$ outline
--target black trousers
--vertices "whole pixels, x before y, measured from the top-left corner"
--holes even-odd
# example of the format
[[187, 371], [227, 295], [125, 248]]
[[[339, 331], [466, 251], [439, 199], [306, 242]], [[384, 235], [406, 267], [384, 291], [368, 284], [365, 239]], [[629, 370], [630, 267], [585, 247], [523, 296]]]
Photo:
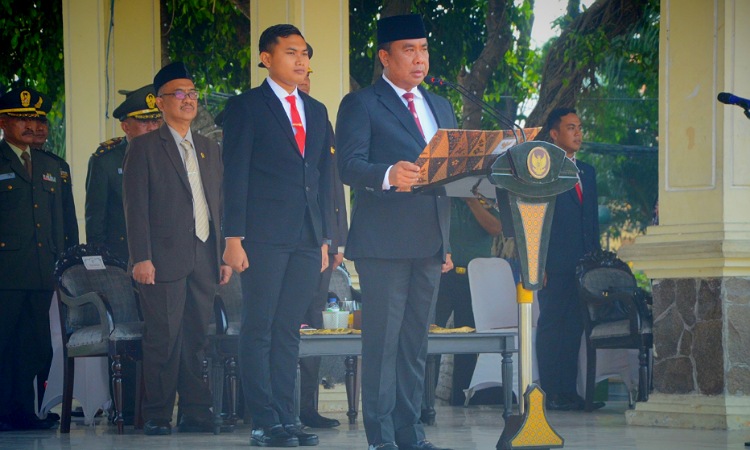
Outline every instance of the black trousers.
[[[321, 361], [321, 357], [307, 357], [299, 360], [301, 378], [300, 383], [300, 411], [303, 412], [317, 411], [317, 396], [320, 384], [319, 373]], [[320, 275], [320, 281], [318, 289], [314, 294], [313, 298], [302, 321], [315, 328], [321, 329], [323, 325], [322, 312], [325, 308], [327, 303], [330, 281], [332, 274], [332, 266], [330, 265], [333, 255], [329, 254], [329, 266]]]
[[239, 340], [239, 356], [240, 374], [246, 407], [252, 418], [254, 427], [265, 427], [280, 423], [293, 424], [297, 419], [294, 408], [296, 378], [300, 337], [299, 330], [302, 320], [319, 285], [321, 261], [321, 251], [312, 232], [312, 225], [308, 223], [305, 227], [299, 243], [295, 245], [280, 245], [242, 241], [251, 266], [241, 274], [243, 298], [242, 318]]
[[578, 356], [583, 328], [575, 274], [547, 273], [547, 285], [538, 293], [540, 312], [537, 327], [536, 347], [541, 387], [547, 395], [571, 394], [576, 392], [576, 383], [578, 367]]
[[205, 244], [195, 237], [196, 255], [193, 272], [185, 278], [171, 282], [157, 282], [153, 285], [139, 285], [140, 301], [145, 324], [143, 340], [143, 366], [145, 393], [142, 410], [144, 420], [171, 420], [176, 393], [180, 394], [180, 409], [184, 415], [206, 417], [212, 404], [210, 389], [202, 380], [202, 360], [207, 341], [208, 324], [212, 315], [214, 298], [217, 287], [218, 272], [211, 235]]
[[360, 258], [354, 261], [359, 274], [362, 294], [362, 399], [364, 424], [369, 445], [395, 441], [399, 445], [413, 444], [425, 438], [424, 430], [420, 420], [427, 350], [429, 318], [440, 276], [441, 260], [439, 254], [428, 258], [397, 259]]
[[30, 417], [36, 413], [35, 403], [34, 377], [48, 365], [52, 355], [49, 315], [52, 291], [46, 290], [0, 290], [0, 381], [0, 421], [6, 422], [8, 418]]
[[[435, 324], [444, 327], [452, 313], [454, 318], [454, 327], [468, 326], [474, 328], [475, 324], [471, 300], [471, 295], [468, 274], [457, 274], [455, 269], [441, 275], [436, 308]], [[451, 405], [463, 405], [465, 399], [464, 390], [468, 388], [472, 378], [477, 359], [477, 354], [455, 354], [454, 359]]]

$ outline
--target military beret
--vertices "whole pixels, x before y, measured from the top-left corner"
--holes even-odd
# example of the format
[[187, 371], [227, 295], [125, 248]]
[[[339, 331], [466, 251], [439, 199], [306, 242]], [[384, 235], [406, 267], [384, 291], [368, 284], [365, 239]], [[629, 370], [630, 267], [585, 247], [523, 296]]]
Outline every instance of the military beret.
[[378, 45], [400, 40], [426, 38], [427, 35], [421, 15], [411, 14], [409, 15], [399, 15], [382, 18], [377, 21], [377, 39]]
[[123, 122], [128, 118], [134, 118], [140, 120], [148, 120], [157, 119], [163, 117], [160, 111], [156, 106], [156, 92], [153, 85], [150, 84], [133, 91], [128, 91], [122, 90], [118, 92], [124, 94], [126, 98], [113, 112], [113, 116]]
[[39, 95], [32, 89], [23, 87], [11, 90], [0, 97], [0, 114], [5, 114], [12, 117], [39, 117], [35, 104], [39, 102]]
[[154, 77], [153, 84], [154, 90], [158, 95], [158, 93], [162, 86], [170, 81], [177, 79], [187, 79], [191, 80], [193, 79], [184, 62], [177, 61], [163, 67]]

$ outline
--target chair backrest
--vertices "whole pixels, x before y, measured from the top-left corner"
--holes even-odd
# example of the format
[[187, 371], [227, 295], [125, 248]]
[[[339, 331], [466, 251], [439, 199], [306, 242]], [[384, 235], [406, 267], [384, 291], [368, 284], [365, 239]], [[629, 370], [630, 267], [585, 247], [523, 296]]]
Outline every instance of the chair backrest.
[[509, 263], [501, 258], [475, 258], [468, 265], [468, 274], [471, 293], [471, 298], [476, 330], [481, 331], [495, 328], [518, 327], [518, 311], [516, 299], [516, 289], [512, 272]]
[[637, 282], [629, 267], [612, 252], [600, 251], [585, 256], [582, 260], [577, 269], [580, 299], [588, 317], [583, 317], [593, 322], [621, 320], [628, 318], [626, 307], [616, 299], [622, 295], [630, 297], [638, 290]]
[[224, 285], [219, 285], [216, 294], [222, 301], [227, 320], [231, 323], [234, 322], [239, 323], [241, 320], [242, 298], [242, 292], [241, 275], [235, 271], [231, 277], [229, 282]]
[[332, 271], [329, 286], [329, 292], [335, 293], [340, 302], [349, 301], [353, 301], [351, 282], [350, 276], [343, 264]]
[[[78, 297], [89, 292], [98, 292], [104, 294], [112, 310], [113, 318], [116, 323], [137, 322], [141, 320], [139, 314], [137, 300], [131, 278], [128, 274], [126, 264], [110, 254], [105, 247], [82, 244], [69, 248], [57, 262], [55, 270], [55, 278], [58, 286], [67, 296]], [[99, 316], [94, 305], [85, 305], [80, 308], [67, 308], [66, 329], [78, 328], [82, 326], [95, 325], [99, 323]], [[100, 256], [105, 266], [103, 269], [88, 270], [84, 264], [83, 258], [90, 256]]]

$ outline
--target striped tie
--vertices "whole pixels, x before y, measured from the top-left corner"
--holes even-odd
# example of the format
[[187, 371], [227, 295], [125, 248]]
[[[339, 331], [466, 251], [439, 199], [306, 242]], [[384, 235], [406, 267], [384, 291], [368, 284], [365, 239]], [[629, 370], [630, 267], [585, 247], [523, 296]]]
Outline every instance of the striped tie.
[[180, 144], [184, 151], [184, 160], [191, 188], [193, 200], [195, 225], [195, 234], [203, 243], [208, 239], [209, 232], [208, 209], [199, 171], [192, 150], [192, 144], [187, 140], [183, 140]]

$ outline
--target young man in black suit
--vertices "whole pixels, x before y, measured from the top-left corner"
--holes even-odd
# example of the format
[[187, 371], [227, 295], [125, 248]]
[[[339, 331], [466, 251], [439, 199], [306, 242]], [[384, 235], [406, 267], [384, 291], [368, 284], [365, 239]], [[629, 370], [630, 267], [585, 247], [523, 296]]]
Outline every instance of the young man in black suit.
[[386, 17], [378, 21], [378, 55], [384, 67], [383, 76], [374, 85], [348, 95], [342, 101], [338, 115], [336, 134], [341, 180], [355, 190], [353, 214], [347, 242], [346, 257], [355, 261], [362, 292], [362, 395], [364, 424], [370, 449], [437, 449], [427, 440], [420, 419], [427, 349], [429, 315], [441, 273], [452, 268], [448, 238], [450, 206], [448, 197], [413, 195], [410, 188], [418, 181], [418, 167], [413, 163], [439, 128], [457, 128], [455, 115], [448, 101], [419, 87], [429, 70], [429, 55], [425, 29], [420, 15]]
[[[576, 393], [578, 356], [583, 328], [577, 290], [576, 265], [583, 255], [600, 247], [597, 200], [596, 175], [593, 167], [575, 158], [582, 144], [582, 124], [574, 108], [557, 108], [550, 113], [546, 125], [553, 143], [563, 149], [567, 155], [579, 168], [579, 182], [577, 187], [557, 196], [547, 255], [545, 285], [538, 293], [540, 312], [537, 327], [537, 354], [541, 385], [546, 394], [548, 410], [583, 410], [585, 401]], [[601, 407], [604, 403], [597, 403], [594, 407]]]
[[259, 41], [260, 59], [269, 72], [268, 78], [259, 86], [229, 100], [225, 109], [223, 146], [225, 173], [225, 235], [227, 239], [224, 261], [242, 276], [243, 308], [239, 352], [240, 373], [247, 406], [254, 422], [250, 446], [313, 446], [318, 444], [318, 436], [301, 431], [295, 424], [297, 419], [294, 406], [300, 324], [317, 288], [321, 271], [328, 266], [329, 229], [332, 216], [330, 205], [330, 152], [327, 111], [324, 105], [296, 89], [306, 76], [309, 64], [307, 46], [299, 30], [292, 25], [283, 24], [270, 27], [261, 34]]

